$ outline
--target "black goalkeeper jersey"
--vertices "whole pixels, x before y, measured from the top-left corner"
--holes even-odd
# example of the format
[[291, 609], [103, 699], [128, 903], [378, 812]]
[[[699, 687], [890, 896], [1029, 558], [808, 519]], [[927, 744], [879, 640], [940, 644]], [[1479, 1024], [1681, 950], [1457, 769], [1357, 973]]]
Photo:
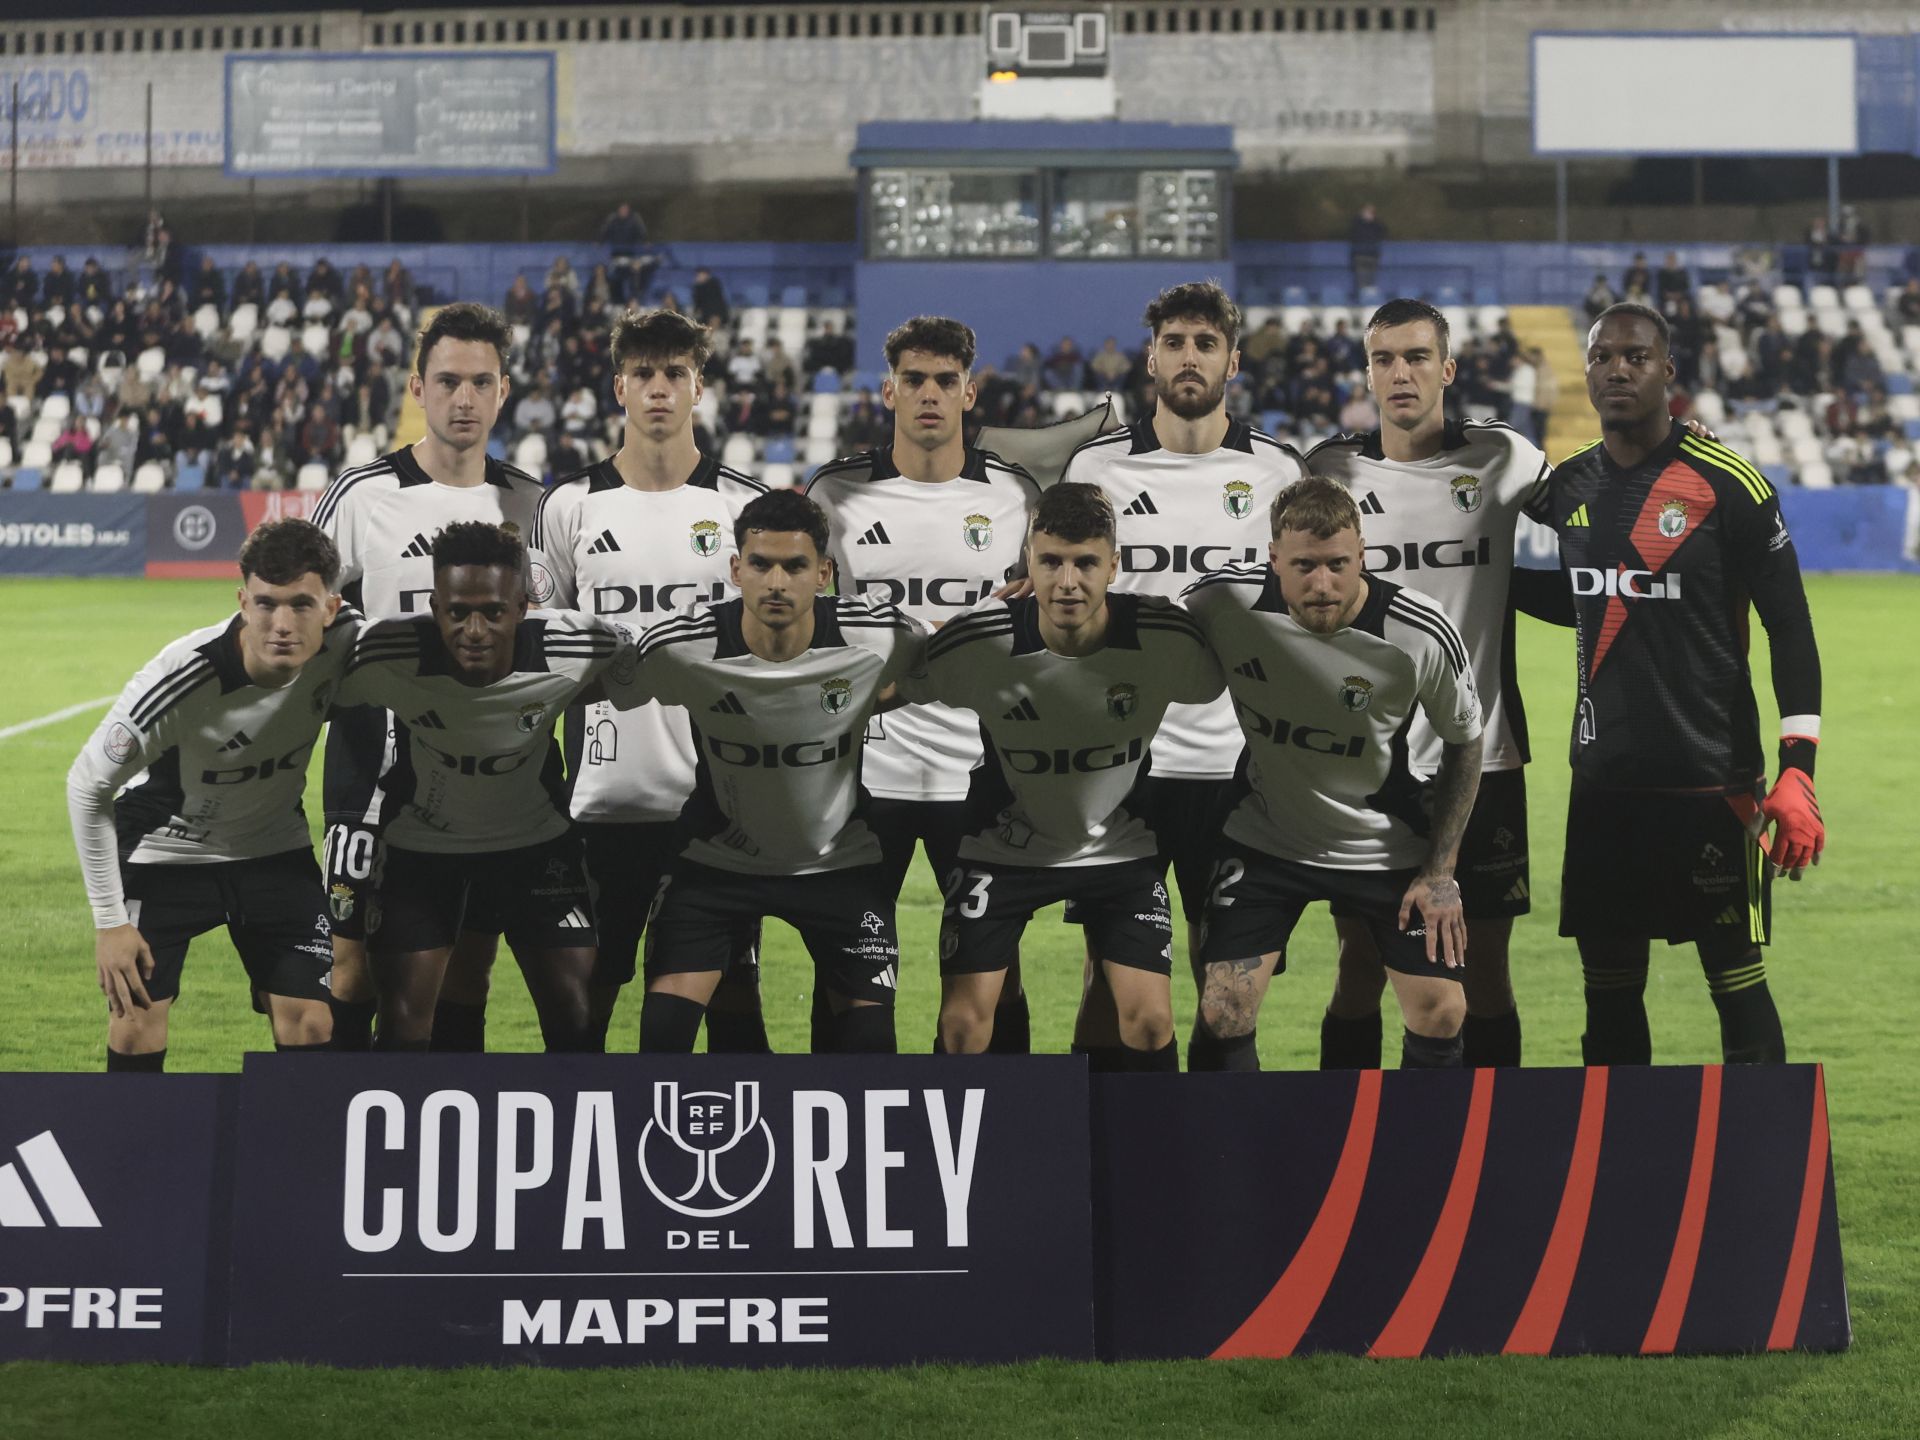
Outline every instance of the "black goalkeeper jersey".
[[[1781, 671], [1781, 637], [1803, 635], [1815, 698], [1805, 708], [1817, 712], [1818, 670], [1800, 570], [1775, 491], [1753, 466], [1723, 445], [1701, 439], [1676, 422], [1667, 440], [1637, 466], [1622, 470], [1599, 441], [1557, 466], [1547, 492], [1528, 507], [1532, 517], [1555, 530], [1573, 594], [1578, 642], [1578, 697], [1570, 756], [1576, 780], [1609, 788], [1732, 792], [1750, 789], [1766, 768], [1748, 661], [1748, 604], [1757, 608], [1775, 644], [1776, 671]], [[1776, 692], [1789, 688], [1806, 682], [1777, 673]]]

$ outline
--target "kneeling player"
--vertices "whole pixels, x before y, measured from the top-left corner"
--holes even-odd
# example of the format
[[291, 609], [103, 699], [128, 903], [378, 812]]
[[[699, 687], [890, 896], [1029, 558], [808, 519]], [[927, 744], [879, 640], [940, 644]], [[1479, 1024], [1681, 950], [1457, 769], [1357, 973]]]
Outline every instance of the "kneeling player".
[[596, 1050], [587, 989], [597, 950], [581, 850], [543, 775], [555, 720], [621, 653], [624, 641], [610, 624], [573, 612], [553, 610], [528, 619], [525, 552], [517, 538], [486, 522], [459, 522], [433, 538], [431, 618], [384, 621], [367, 629], [356, 648], [338, 703], [380, 706], [400, 716], [410, 738], [386, 788], [368, 936], [379, 1014], [376, 1050], [429, 1049], [435, 1005], [455, 939], [475, 906], [500, 925], [526, 977], [548, 1051]]
[[877, 838], [861, 816], [860, 768], [866, 725], [881, 692], [924, 662], [924, 631], [896, 608], [821, 595], [830, 575], [827, 522], [819, 506], [792, 491], [759, 495], [736, 518], [732, 575], [740, 597], [657, 625], [643, 638], [633, 677], [609, 677], [608, 698], [622, 709], [653, 699], [687, 708], [698, 758], [694, 790], [680, 816], [685, 843], [660, 887], [647, 927], [641, 1051], [689, 1053], [742, 921], [774, 914], [799, 930], [827, 995], [835, 1050], [893, 1053], [898, 954], [893, 893]]
[[1150, 743], [1169, 704], [1206, 704], [1222, 691], [1221, 670], [1193, 621], [1173, 603], [1158, 597], [1108, 591], [1118, 567], [1113, 509], [1095, 486], [1062, 483], [1041, 496], [1025, 549], [1034, 592], [1024, 599], [989, 600], [944, 628], [929, 644], [927, 675], [902, 682], [902, 694], [975, 711], [986, 739], [984, 763], [974, 773], [958, 864], [942, 879], [946, 899], [941, 932], [942, 1000], [937, 1048], [948, 1054], [988, 1050], [1001, 989], [1027, 924], [1038, 907], [1073, 900], [1118, 1018], [1121, 1050], [1091, 1049], [1097, 1069], [1177, 1070], [1170, 988], [1172, 928], [1155, 836], [1142, 816], [1139, 798]]
[[[1402, 1066], [1459, 1066], [1465, 926], [1453, 865], [1478, 786], [1481, 713], [1466, 649], [1439, 605], [1421, 594], [1363, 573], [1359, 514], [1352, 494], [1331, 480], [1311, 475], [1285, 489], [1272, 506], [1269, 567], [1233, 567], [1205, 578], [1187, 591], [1187, 604], [1221, 661], [1246, 743], [1247, 793], [1225, 822], [1226, 844], [1213, 874], [1202, 942], [1203, 989], [1199, 1022], [1218, 1040], [1222, 1069], [1258, 1069], [1255, 1030], [1258, 1008], [1305, 905], [1323, 899], [1366, 926], [1393, 982], [1406, 1024]], [[1443, 743], [1429, 817], [1407, 759], [1405, 737], [1416, 703]]]
[[172, 1007], [190, 940], [225, 923], [257, 994], [263, 994], [278, 1050], [323, 1050], [331, 1033], [327, 985], [332, 955], [326, 903], [302, 805], [308, 760], [350, 651], [360, 618], [334, 592], [340, 561], [331, 540], [306, 520], [287, 520], [261, 526], [241, 548], [239, 615], [176, 640], [130, 682], [74, 762], [67, 780], [70, 819], [95, 920], [98, 979], [109, 1005], [108, 1071], [161, 1071]]

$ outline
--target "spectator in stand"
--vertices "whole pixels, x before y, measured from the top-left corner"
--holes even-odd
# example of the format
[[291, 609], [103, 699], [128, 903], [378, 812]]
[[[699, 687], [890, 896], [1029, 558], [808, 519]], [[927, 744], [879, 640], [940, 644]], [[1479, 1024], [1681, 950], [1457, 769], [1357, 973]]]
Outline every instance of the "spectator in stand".
[[851, 337], [836, 332], [833, 321], [823, 321], [819, 333], [807, 341], [802, 353], [802, 367], [809, 375], [829, 369], [841, 375], [852, 370], [854, 362], [854, 351]]
[[580, 297], [580, 278], [567, 257], [563, 255], [555, 258], [545, 278], [544, 289], [548, 291], [560, 290], [566, 298], [566, 307], [569, 314], [577, 314]]
[[258, 465], [258, 458], [249, 427], [241, 422], [215, 447], [209, 465], [209, 481], [216, 488], [224, 490], [243, 490], [251, 487]]
[[584, 314], [594, 317], [603, 316], [614, 304], [612, 283], [607, 264], [595, 265], [588, 281], [582, 303]]
[[1885, 377], [1882, 366], [1861, 332], [1858, 322], [1849, 322], [1848, 333], [1836, 350], [1842, 354], [1838, 362], [1838, 379], [1844, 391], [1850, 395], [1861, 395], [1884, 387]]
[[85, 419], [78, 414], [70, 414], [50, 447], [55, 462], [70, 460], [80, 463], [87, 474], [92, 474], [95, 443], [87, 427]]
[[364, 428], [371, 428], [387, 424], [392, 406], [393, 394], [383, 359], [370, 357], [363, 375], [361, 387], [367, 394]]
[[1768, 314], [1763, 327], [1753, 339], [1750, 347], [1754, 357], [1756, 386], [1764, 396], [1777, 395], [1787, 382], [1787, 372], [1794, 348], [1791, 338], [1784, 333], [1778, 312]]
[[[593, 391], [585, 385], [579, 385], [573, 390], [560, 410], [560, 423], [565, 434], [579, 440], [592, 434], [598, 415], [598, 406]], [[560, 467], [556, 464], [556, 473], [562, 473]]]
[[1826, 217], [1817, 215], [1809, 224], [1806, 240], [1808, 278], [1815, 283], [1832, 283], [1838, 263], [1838, 255], [1830, 233]]
[[1085, 360], [1072, 336], [1062, 336], [1043, 364], [1043, 386], [1049, 390], [1070, 391], [1079, 389], [1084, 370]]
[[1534, 416], [1533, 432], [1537, 438], [1536, 443], [1544, 446], [1551, 415], [1556, 405], [1558, 396], [1558, 379], [1542, 348], [1534, 347], [1527, 350], [1526, 355], [1535, 375]]
[[337, 464], [342, 447], [340, 425], [329, 413], [326, 404], [316, 402], [310, 406], [306, 419], [300, 429], [296, 445], [296, 459], [299, 464], [320, 463], [332, 468]]
[[105, 307], [113, 301], [113, 290], [111, 277], [102, 269], [96, 257], [88, 256], [78, 277], [77, 298], [82, 305]]
[[380, 296], [389, 310], [411, 314], [417, 303], [415, 283], [409, 269], [396, 257], [390, 261], [383, 274], [380, 284]]
[[728, 379], [735, 388], [742, 390], [750, 390], [760, 384], [762, 372], [760, 357], [756, 354], [751, 339], [741, 338], [736, 344], [732, 355], [727, 364]]
[[321, 256], [308, 276], [305, 289], [307, 297], [318, 295], [323, 296], [337, 309], [345, 292], [343, 278], [327, 257]]
[[75, 277], [67, 268], [64, 256], [56, 256], [51, 260], [49, 269], [41, 283], [41, 296], [44, 306], [48, 309], [59, 307], [64, 309], [72, 307], [75, 291]]
[[1129, 357], [1119, 349], [1116, 336], [1107, 336], [1103, 342], [1101, 348], [1088, 359], [1083, 387], [1089, 391], [1108, 392], [1122, 390], [1133, 365]]
[[1920, 278], [1909, 277], [1893, 299], [1891, 321], [1895, 326], [1920, 325]]
[[518, 435], [537, 433], [545, 436], [555, 429], [558, 416], [544, 379], [535, 379], [528, 390], [515, 405], [513, 416], [514, 429]]
[[226, 313], [227, 296], [224, 276], [215, 264], [212, 256], [203, 254], [189, 293], [189, 304], [194, 310], [204, 305], [211, 305], [222, 314]]
[[502, 312], [510, 324], [532, 324], [536, 317], [540, 304], [540, 297], [532, 288], [523, 274], [517, 274], [505, 295], [502, 306]]
[[123, 371], [117, 393], [118, 413], [129, 413], [136, 416], [141, 415], [152, 402], [155, 392], [155, 386], [142, 375], [137, 365], [129, 364]]
[[141, 439], [140, 412], [135, 410], [124, 410], [104, 428], [95, 451], [96, 464], [110, 464], [118, 466], [124, 474], [130, 477], [137, 464]]
[[1854, 205], [1842, 205], [1839, 223], [1835, 233], [1838, 250], [1836, 270], [1840, 283], [1859, 283], [1865, 279], [1865, 249], [1871, 239], [1869, 229]]
[[257, 263], [250, 258], [235, 276], [231, 290], [230, 299], [234, 310], [247, 303], [260, 307], [264, 301], [265, 282]]
[[790, 436], [795, 432], [796, 408], [791, 389], [785, 381], [775, 381], [766, 401], [760, 434]]
[[297, 293], [300, 289], [298, 277], [294, 273], [289, 262], [283, 261], [277, 263], [267, 284], [268, 303], [284, 298], [292, 303], [304, 297]]
[[1387, 230], [1372, 202], [1361, 206], [1350, 226], [1349, 236], [1351, 273], [1356, 296], [1375, 284]]
[[640, 299], [645, 289], [645, 277], [639, 264], [647, 245], [647, 234], [644, 222], [629, 202], [622, 201], [602, 224], [600, 238], [609, 254], [611, 292], [614, 303], [625, 304]]
[[170, 466], [174, 451], [173, 437], [162, 410], [156, 406], [148, 406], [140, 427], [138, 448], [136, 454], [136, 466], [152, 462]]
[[1377, 409], [1364, 387], [1355, 387], [1349, 395], [1338, 417], [1338, 427], [1343, 433], [1358, 434], [1378, 429], [1380, 423]]
[[1324, 351], [1332, 373], [1337, 376], [1361, 372], [1366, 368], [1361, 346], [1350, 333], [1347, 320], [1341, 319], [1336, 321], [1333, 333], [1327, 337]]
[[785, 385], [790, 391], [798, 387], [799, 372], [791, 356], [786, 352], [780, 338], [770, 338], [761, 358], [761, 374], [763, 382], [769, 385]]
[[724, 328], [730, 323], [732, 314], [724, 286], [718, 277], [704, 266], [696, 270], [690, 297], [691, 313], [699, 322], [713, 328]]
[[1044, 362], [1036, 346], [1030, 342], [1022, 345], [1017, 353], [1006, 366], [1009, 379], [1023, 391], [1036, 390], [1044, 383]]
[[37, 304], [39, 293], [39, 280], [30, 257], [24, 254], [17, 257], [13, 270], [6, 276], [5, 302], [12, 307], [33, 310]]
[[1242, 369], [1258, 370], [1271, 357], [1277, 354], [1284, 356], [1287, 339], [1278, 317], [1269, 316], [1260, 327], [1243, 341], [1241, 347]]
[[843, 410], [841, 433], [842, 448], [853, 454], [872, 448], [880, 442], [883, 435], [891, 436], [892, 427], [891, 417], [876, 400], [872, 390], [862, 389]]
[[1631, 302], [1648, 303], [1651, 297], [1652, 275], [1646, 263], [1644, 252], [1635, 252], [1631, 264], [1623, 276], [1622, 291], [1624, 300]]
[[577, 311], [573, 297], [564, 287], [552, 286], [543, 291], [540, 309], [534, 320], [536, 330], [557, 324], [561, 327], [563, 335], [572, 331], [575, 326]]
[[1656, 278], [1658, 299], [1661, 308], [1666, 311], [1676, 300], [1690, 296], [1692, 287], [1689, 272], [1682, 263], [1677, 252], [1669, 251]]
[[[86, 374], [73, 397], [73, 414], [103, 423], [107, 420], [111, 398], [106, 385], [96, 370]], [[11, 413], [10, 407], [4, 407]]]
[[37, 393], [43, 368], [30, 351], [19, 339], [8, 341], [4, 360], [0, 362], [0, 382], [4, 383], [6, 397], [10, 401], [16, 397], [33, 398]]
[[367, 338], [365, 353], [368, 362], [397, 369], [403, 366], [407, 357], [407, 341], [389, 314], [380, 318]]
[[67, 345], [57, 340], [49, 346], [47, 360], [36, 390], [37, 396], [43, 400], [54, 393], [71, 397], [78, 388], [82, 375], [81, 367], [71, 359]]
[[1515, 357], [1511, 363], [1506, 381], [1509, 423], [1529, 440], [1538, 445], [1541, 439], [1537, 426], [1535, 407], [1537, 374], [1528, 356], [1523, 352]]

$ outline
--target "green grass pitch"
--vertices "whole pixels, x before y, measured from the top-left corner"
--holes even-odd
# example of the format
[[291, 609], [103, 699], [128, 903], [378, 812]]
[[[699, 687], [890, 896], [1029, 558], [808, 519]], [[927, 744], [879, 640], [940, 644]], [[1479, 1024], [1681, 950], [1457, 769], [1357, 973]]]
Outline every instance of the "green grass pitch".
[[[1220, 1435], [1487, 1437], [1910, 1437], [1920, 1433], [1920, 1150], [1920, 1007], [1915, 1006], [1915, 796], [1919, 796], [1920, 583], [1896, 577], [1818, 576], [1808, 582], [1825, 665], [1825, 735], [1819, 785], [1831, 837], [1827, 863], [1806, 884], [1777, 886], [1771, 973], [1793, 1059], [1827, 1062], [1838, 1197], [1857, 1340], [1847, 1355], [1660, 1359], [1212, 1362], [833, 1372], [599, 1371], [336, 1372], [283, 1366], [221, 1373], [144, 1367], [0, 1366], [0, 1436], [253, 1436], [284, 1426], [315, 1435], [482, 1436], [710, 1433], [1071, 1436]], [[105, 1019], [91, 964], [90, 925], [64, 818], [63, 773], [100, 711], [0, 739], [0, 1070], [95, 1070], [101, 1066]], [[0, 581], [7, 633], [0, 730], [112, 692], [163, 643], [224, 613], [233, 593], [225, 584], [125, 581]], [[1522, 620], [1518, 662], [1538, 754], [1530, 775], [1535, 913], [1516, 928], [1513, 960], [1530, 1064], [1577, 1064], [1581, 1015], [1578, 964], [1553, 931], [1567, 778], [1563, 749], [1572, 690], [1569, 634]], [[269, 1043], [224, 936], [197, 944], [174, 1015], [170, 1069], [234, 1070], [244, 1049]], [[1331, 970], [1331, 928], [1322, 911], [1304, 924], [1263, 1016], [1262, 1058], [1269, 1068], [1311, 1065]], [[1695, 1063], [1719, 1058], [1715, 1016], [1690, 950], [1657, 953], [1649, 1000], [1658, 1060]], [[1037, 1049], [1065, 1048], [1080, 970], [1078, 936], [1044, 915], [1029, 932], [1026, 950]], [[922, 868], [902, 900], [901, 1048], [920, 1051], [932, 1036], [937, 895]], [[809, 977], [794, 936], [771, 926], [764, 989], [776, 1048], [803, 1048]], [[517, 974], [504, 963], [496, 978], [489, 1042], [500, 1049], [537, 1049], [532, 1012]], [[638, 1008], [629, 1000], [615, 1019], [614, 1048], [633, 1048]], [[1771, 713], [1763, 644], [1755, 633], [1763, 713]]]

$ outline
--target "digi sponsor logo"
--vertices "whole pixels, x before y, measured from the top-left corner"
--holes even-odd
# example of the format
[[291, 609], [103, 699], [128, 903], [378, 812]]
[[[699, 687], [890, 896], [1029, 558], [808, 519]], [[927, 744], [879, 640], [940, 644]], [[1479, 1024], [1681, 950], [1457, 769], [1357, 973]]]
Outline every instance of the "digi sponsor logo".
[[1656, 580], [1652, 570], [1622, 568], [1606, 571], [1591, 567], [1568, 567], [1572, 593], [1580, 597], [1606, 596], [1626, 599], [1679, 600], [1683, 598], [1680, 573], [1669, 572]]
[[[1477, 542], [1465, 539], [1450, 539], [1425, 542], [1407, 541], [1399, 545], [1369, 545], [1364, 548], [1364, 567], [1368, 573], [1383, 574], [1406, 571], [1485, 566], [1492, 563], [1491, 537], [1481, 536]], [[1474, 492], [1476, 508], [1478, 503], [1478, 489]]]

